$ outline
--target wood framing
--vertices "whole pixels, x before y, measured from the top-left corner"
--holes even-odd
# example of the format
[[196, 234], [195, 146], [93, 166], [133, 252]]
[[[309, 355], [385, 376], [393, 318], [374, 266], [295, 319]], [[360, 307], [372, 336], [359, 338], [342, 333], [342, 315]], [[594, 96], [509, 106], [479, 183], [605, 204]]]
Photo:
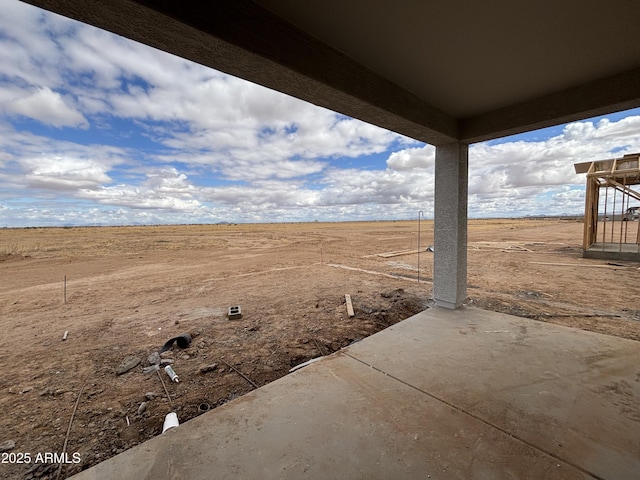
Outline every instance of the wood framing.
[[608, 258], [625, 260], [640, 260], [640, 194], [631, 187], [640, 184], [640, 152], [617, 158], [574, 164], [576, 174], [586, 174], [585, 206], [583, 242], [583, 256], [593, 258]]

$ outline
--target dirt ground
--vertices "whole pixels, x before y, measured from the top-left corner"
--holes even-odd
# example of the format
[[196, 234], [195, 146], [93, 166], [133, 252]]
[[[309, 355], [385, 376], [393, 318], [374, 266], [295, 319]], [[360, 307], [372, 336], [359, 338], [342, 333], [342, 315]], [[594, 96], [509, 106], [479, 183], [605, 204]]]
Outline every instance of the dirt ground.
[[[431, 306], [432, 253], [421, 252], [418, 284], [417, 222], [393, 222], [133, 227], [0, 229], [0, 410], [1, 478], [56, 478], [59, 466], [50, 454], [69, 453], [59, 475], [62, 479], [161, 433], [166, 413], [176, 411], [181, 423], [287, 374], [292, 367], [321, 355], [327, 355]], [[474, 220], [469, 224], [468, 305], [594, 331], [640, 341], [640, 263], [581, 259], [582, 222], [546, 218], [542, 220]], [[169, 338], [188, 332], [194, 337], [188, 349], [174, 348], [163, 355], [180, 377], [180, 383], [172, 383], [164, 372], [145, 374], [149, 355], [159, 350]], [[421, 222], [421, 247], [433, 244], [433, 223]], [[115, 373], [124, 358], [133, 356], [141, 362], [121, 376]], [[344, 294], [351, 295], [356, 316], [348, 318]], [[241, 306], [242, 319], [228, 319], [228, 307]]]

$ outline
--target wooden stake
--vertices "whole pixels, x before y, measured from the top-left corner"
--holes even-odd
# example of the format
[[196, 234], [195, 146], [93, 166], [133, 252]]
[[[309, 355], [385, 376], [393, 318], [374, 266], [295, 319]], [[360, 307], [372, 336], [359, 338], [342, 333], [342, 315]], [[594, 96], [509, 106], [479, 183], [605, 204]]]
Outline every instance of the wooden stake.
[[67, 293], [66, 295], [67, 289], [67, 279], [65, 274], [64, 276], [64, 285], [63, 289], [64, 299], [64, 304], [68, 303], [67, 302]]
[[350, 294], [345, 294], [345, 299], [347, 308], [347, 312], [349, 317], [354, 317], [355, 314], [354, 311]]

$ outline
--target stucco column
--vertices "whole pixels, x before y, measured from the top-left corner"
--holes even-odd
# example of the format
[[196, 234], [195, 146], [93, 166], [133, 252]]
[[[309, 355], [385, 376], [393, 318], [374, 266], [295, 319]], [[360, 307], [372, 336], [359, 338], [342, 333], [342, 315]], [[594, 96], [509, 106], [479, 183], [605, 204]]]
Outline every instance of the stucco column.
[[468, 184], [468, 144], [452, 143], [436, 147], [435, 176], [435, 209], [433, 295], [436, 305], [452, 309], [460, 306], [466, 298], [467, 292], [467, 206]]

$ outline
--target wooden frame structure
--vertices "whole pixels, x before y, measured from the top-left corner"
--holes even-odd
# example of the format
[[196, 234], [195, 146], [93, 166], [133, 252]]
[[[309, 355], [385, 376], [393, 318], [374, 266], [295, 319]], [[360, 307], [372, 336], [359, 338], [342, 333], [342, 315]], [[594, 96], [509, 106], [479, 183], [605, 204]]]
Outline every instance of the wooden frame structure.
[[638, 216], [639, 207], [631, 202], [640, 202], [640, 193], [630, 187], [640, 184], [640, 152], [617, 158], [574, 164], [576, 173], [581, 174], [586, 173], [587, 179], [585, 201], [583, 244], [583, 256], [591, 258], [606, 258], [624, 260], [640, 260], [640, 222]]

